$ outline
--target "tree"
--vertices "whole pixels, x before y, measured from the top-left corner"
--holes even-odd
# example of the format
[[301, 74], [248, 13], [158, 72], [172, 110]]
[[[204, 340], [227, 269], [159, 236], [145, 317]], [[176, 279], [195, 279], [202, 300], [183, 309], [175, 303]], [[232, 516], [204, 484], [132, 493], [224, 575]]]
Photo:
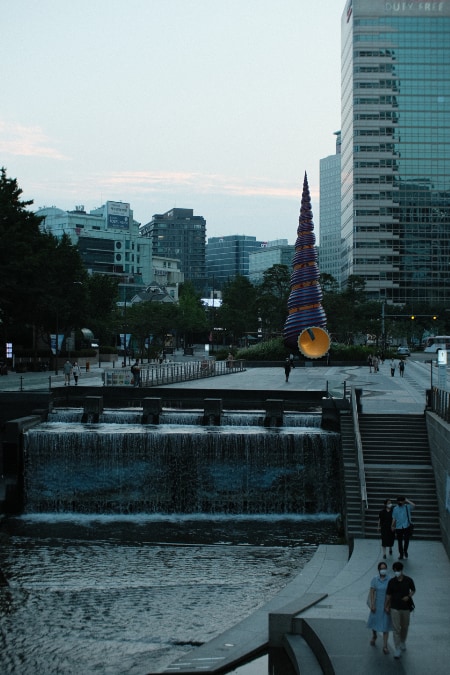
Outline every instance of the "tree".
[[173, 303], [163, 303], [159, 302], [143, 301], [132, 305], [128, 310], [127, 315], [127, 326], [128, 330], [138, 342], [138, 350], [141, 355], [145, 353], [145, 344], [146, 340], [150, 340], [153, 347], [153, 356], [162, 349], [164, 348], [166, 337], [173, 329], [176, 323], [178, 310], [177, 306]]
[[36, 277], [36, 266], [33, 260], [39, 248], [41, 233], [39, 227], [41, 219], [26, 209], [34, 202], [21, 200], [22, 191], [18, 186], [17, 179], [7, 178], [6, 169], [2, 167], [0, 175], [0, 320], [3, 326], [5, 340], [8, 328], [14, 321], [19, 323], [29, 321], [29, 314], [34, 305], [39, 281]]
[[192, 343], [194, 334], [205, 333], [208, 328], [207, 315], [203, 304], [200, 297], [196, 292], [192, 284], [189, 282], [183, 284], [180, 289], [178, 310], [177, 323], [178, 332], [184, 335], [184, 345], [187, 346]]
[[264, 335], [278, 334], [282, 332], [283, 326], [286, 319], [288, 298], [290, 289], [290, 273], [289, 269], [286, 265], [276, 264], [264, 272], [262, 283], [256, 289], [258, 309]]
[[222, 297], [222, 305], [217, 311], [218, 322], [227, 332], [228, 336], [232, 343], [237, 343], [238, 340], [250, 332], [256, 333], [258, 324], [258, 311], [256, 299], [256, 289], [247, 278], [238, 274], [232, 281], [226, 283], [223, 288]]
[[118, 295], [118, 281], [108, 276], [96, 273], [87, 277], [84, 287], [79, 286], [79, 291], [87, 291], [85, 297], [80, 302], [86, 302], [86, 326], [91, 329], [101, 345], [115, 345], [116, 337], [115, 323], [114, 319], [116, 315]]

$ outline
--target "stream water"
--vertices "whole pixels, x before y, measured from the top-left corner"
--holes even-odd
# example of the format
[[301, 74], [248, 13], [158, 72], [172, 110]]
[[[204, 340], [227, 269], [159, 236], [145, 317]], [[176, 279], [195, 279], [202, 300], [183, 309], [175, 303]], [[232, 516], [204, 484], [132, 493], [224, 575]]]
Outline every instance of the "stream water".
[[319, 544], [338, 541], [334, 518], [331, 514], [312, 516], [279, 516], [141, 515], [125, 516], [39, 513], [0, 521], [0, 565], [8, 584], [0, 588], [0, 672], [4, 675], [146, 675], [159, 672], [184, 653], [211, 639], [250, 614], [272, 597], [294, 577], [311, 558]]

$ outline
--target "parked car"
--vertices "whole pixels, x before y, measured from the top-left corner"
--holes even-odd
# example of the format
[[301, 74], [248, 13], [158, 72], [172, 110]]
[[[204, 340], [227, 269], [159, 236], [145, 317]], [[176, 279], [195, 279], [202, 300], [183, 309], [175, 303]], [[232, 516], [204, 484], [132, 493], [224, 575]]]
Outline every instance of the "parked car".
[[408, 347], [400, 346], [399, 346], [397, 350], [397, 355], [400, 356], [410, 356], [410, 351]]

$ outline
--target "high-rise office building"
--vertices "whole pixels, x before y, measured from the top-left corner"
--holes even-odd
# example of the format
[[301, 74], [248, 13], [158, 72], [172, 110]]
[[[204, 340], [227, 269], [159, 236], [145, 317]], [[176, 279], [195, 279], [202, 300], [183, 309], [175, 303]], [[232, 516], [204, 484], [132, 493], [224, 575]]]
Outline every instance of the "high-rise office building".
[[369, 297], [399, 303], [420, 301], [441, 302], [448, 300], [450, 284], [450, 2], [387, 2], [383, 0], [348, 0], [342, 16], [342, 85], [341, 100], [342, 164], [341, 187], [342, 209], [342, 280], [344, 284], [349, 275], [361, 275], [365, 280]]
[[320, 242], [319, 265], [321, 274], [330, 274], [340, 285], [341, 271], [341, 152], [341, 132], [335, 132], [336, 138], [336, 150], [334, 154], [320, 160]]
[[141, 236], [152, 239], [153, 249], [153, 255], [176, 259], [180, 259], [180, 269], [184, 276], [185, 281], [190, 281], [199, 292], [203, 290], [206, 278], [205, 250], [206, 246], [206, 220], [201, 216], [194, 216], [193, 209], [174, 208], [163, 214], [156, 214], [149, 223], [140, 226]]
[[287, 239], [281, 239], [279, 240], [270, 241], [264, 246], [258, 248], [249, 254], [249, 279], [253, 285], [257, 285], [262, 283], [264, 279], [264, 273], [275, 265], [283, 265], [289, 268], [289, 274], [292, 268], [292, 260], [295, 250], [294, 245], [289, 245]]
[[264, 242], [257, 241], [255, 236], [239, 235], [229, 235], [221, 237], [209, 237], [206, 252], [207, 269], [209, 285], [213, 279], [215, 288], [222, 288], [224, 283], [228, 282], [238, 275], [248, 277], [249, 275], [249, 254], [265, 245]]

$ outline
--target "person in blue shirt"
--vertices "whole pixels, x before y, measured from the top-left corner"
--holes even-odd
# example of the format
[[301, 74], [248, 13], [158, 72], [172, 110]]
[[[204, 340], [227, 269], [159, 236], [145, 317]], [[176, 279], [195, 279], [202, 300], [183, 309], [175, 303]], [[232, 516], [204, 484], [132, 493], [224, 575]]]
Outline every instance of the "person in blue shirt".
[[371, 580], [370, 587], [370, 613], [367, 623], [367, 627], [372, 630], [372, 636], [370, 644], [375, 647], [378, 632], [382, 632], [383, 636], [383, 654], [389, 654], [388, 641], [389, 632], [392, 631], [392, 623], [390, 615], [385, 610], [386, 594], [390, 578], [387, 572], [387, 566], [385, 562], [378, 563], [378, 575]]
[[408, 558], [408, 551], [411, 534], [411, 510], [415, 507], [415, 503], [403, 496], [399, 496], [397, 499], [397, 504], [394, 508], [392, 514], [392, 530], [395, 532], [398, 544], [399, 559]]

